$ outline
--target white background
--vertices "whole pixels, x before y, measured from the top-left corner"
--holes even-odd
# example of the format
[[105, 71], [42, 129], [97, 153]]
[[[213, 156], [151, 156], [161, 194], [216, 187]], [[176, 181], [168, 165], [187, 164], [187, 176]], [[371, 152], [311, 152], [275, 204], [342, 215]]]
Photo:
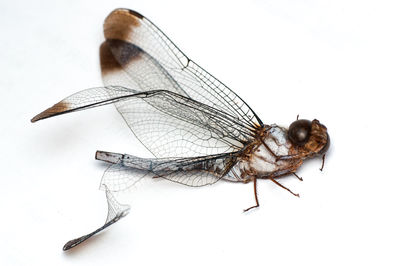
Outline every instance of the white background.
[[[15, 0], [0, 2], [0, 70], [1, 122], [0, 265], [218, 265], [399, 265], [399, 202], [399, 127], [400, 19], [398, 1], [205, 1], [28, 1]], [[138, 186], [130, 214], [108, 230], [69, 252], [60, 250], [66, 241], [86, 233], [104, 223], [106, 212], [106, 203], [103, 192], [97, 189], [106, 164], [93, 160], [96, 149], [147, 156], [147, 152], [134, 137], [112, 106], [75, 113], [31, 124], [30, 119], [36, 114], [74, 92], [102, 84], [99, 67], [98, 48], [103, 39], [102, 24], [106, 15], [117, 7], [127, 7], [138, 11], [152, 20], [190, 57], [228, 85], [247, 101], [264, 122], [288, 126], [299, 114], [301, 118], [317, 118], [328, 127], [332, 143], [323, 173], [318, 170], [321, 161], [316, 159], [304, 164], [298, 173], [305, 179], [302, 183], [293, 177], [282, 178], [282, 183], [302, 195], [298, 199], [270, 182], [259, 182], [260, 209], [243, 214], [241, 210], [254, 204], [252, 185], [220, 182], [213, 186], [195, 189], [164, 181], [150, 181]]]

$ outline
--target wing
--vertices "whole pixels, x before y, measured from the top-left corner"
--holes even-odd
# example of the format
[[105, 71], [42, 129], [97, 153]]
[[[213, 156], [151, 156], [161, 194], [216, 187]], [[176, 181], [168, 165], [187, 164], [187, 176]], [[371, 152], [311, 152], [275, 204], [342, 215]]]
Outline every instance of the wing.
[[225, 176], [229, 170], [236, 161], [237, 153], [231, 153], [208, 156], [187, 158], [145, 159], [125, 154], [112, 153], [108, 152], [96, 151], [96, 159], [112, 163], [104, 173], [101, 183], [101, 187], [105, 188], [106, 192], [108, 207], [108, 213], [106, 221], [103, 225], [90, 233], [69, 241], [64, 245], [63, 250], [68, 250], [80, 244], [113, 224], [129, 213], [130, 207], [119, 203], [115, 198], [113, 193], [131, 188], [138, 182], [146, 177], [164, 178], [177, 183], [195, 187], [213, 184]]
[[52, 116], [85, 109], [107, 104], [114, 103], [132, 131], [143, 144], [157, 157], [176, 157], [199, 156], [209, 154], [216, 154], [235, 151], [243, 148], [245, 144], [251, 142], [255, 131], [262, 123], [246, 104], [236, 94], [189, 59], [151, 22], [136, 12], [123, 9], [119, 9], [112, 12], [105, 22], [104, 29], [107, 41], [100, 48], [101, 67], [105, 84], [122, 85], [91, 89], [79, 92], [65, 99], [33, 118], [32, 122]]
[[168, 157], [172, 153], [178, 156], [193, 156], [200, 154], [212, 154], [237, 151], [241, 149], [255, 137], [253, 129], [242, 124], [230, 115], [214, 108], [170, 91], [160, 90], [140, 92], [122, 87], [111, 86], [107, 87], [88, 89], [71, 95], [33, 118], [32, 122], [58, 115], [108, 104], [115, 103], [128, 124], [134, 124], [138, 138], [145, 143], [150, 150], [163, 157]]
[[107, 218], [105, 222], [102, 226], [90, 233], [74, 239], [67, 242], [63, 247], [64, 251], [68, 250], [80, 244], [90, 238], [94, 235], [102, 231], [118, 221], [129, 213], [130, 209], [130, 205], [121, 204], [116, 200], [114, 196], [106, 186], [104, 186], [106, 191], [106, 195], [108, 207], [108, 211]]
[[[149, 159], [136, 157], [131, 155], [100, 151], [96, 151], [96, 159], [111, 163], [113, 164], [106, 170], [103, 176], [101, 184], [105, 186], [111, 191], [115, 192], [129, 189], [142, 179], [146, 177], [159, 178], [163, 178], [171, 181], [189, 186], [198, 187], [212, 184], [218, 181], [227, 175], [232, 167], [237, 162], [238, 153], [227, 153], [203, 156], [196, 157], [176, 158], [153, 158]], [[236, 179], [232, 175], [230, 179]]]
[[[100, 48], [100, 54], [102, 73], [105, 85], [119, 85], [140, 91], [155, 90], [165, 90], [175, 92], [228, 114], [234, 120], [250, 128], [255, 128], [262, 126], [262, 122], [246, 103], [230, 89], [192, 61], [175, 46], [163, 32], [148, 19], [134, 11], [125, 9], [116, 9], [106, 19], [104, 25], [104, 33], [106, 40]], [[117, 108], [122, 114], [130, 128], [148, 149], [156, 156], [188, 156], [188, 154], [177, 153], [175, 146], [166, 147], [165, 142], [146, 136], [154, 129], [149, 127], [145, 133], [144, 128], [136, 126], [142, 121], [145, 111], [126, 117], [126, 106], [117, 104]], [[151, 117], [146, 117], [153, 124], [159, 121], [159, 116]], [[163, 145], [162, 152], [154, 145], [154, 140]], [[202, 155], [195, 152], [189, 155]], [[145, 138], [142, 137], [140, 132], [144, 133]]]
[[[132, 79], [139, 79], [144, 77], [142, 73], [137, 73], [137, 68], [133, 67], [136, 63], [141, 64], [140, 60], [146, 61], [152, 58], [179, 84], [179, 87], [164, 88], [162, 89], [171, 90], [231, 114], [242, 120], [252, 125], [257, 124], [262, 125], [262, 122], [246, 103], [234, 92], [186, 56], [160, 29], [144, 16], [134, 11], [126, 9], [116, 9], [105, 19], [104, 26], [104, 35], [114, 58], [121, 68], [117, 72], [122, 70]], [[142, 52], [146, 53], [143, 59], [139, 56]], [[151, 70], [146, 74], [151, 75]]]
[[87, 109], [109, 104], [120, 100], [125, 99], [135, 94], [135, 91], [126, 88], [115, 86], [111, 86], [109, 87], [104, 87], [92, 88], [81, 91], [70, 96], [66, 98], [49, 108], [40, 113], [31, 119], [32, 123], [36, 122], [40, 120], [68, 113]]

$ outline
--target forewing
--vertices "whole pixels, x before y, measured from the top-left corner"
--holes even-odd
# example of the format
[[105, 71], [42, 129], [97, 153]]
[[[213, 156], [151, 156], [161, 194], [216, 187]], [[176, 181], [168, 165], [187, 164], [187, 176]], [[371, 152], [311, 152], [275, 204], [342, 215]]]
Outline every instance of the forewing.
[[[262, 124], [251, 110], [236, 94], [190, 60], [151, 22], [136, 12], [123, 9], [119, 9], [112, 12], [105, 22], [104, 29], [107, 41], [101, 46], [100, 52], [102, 72], [105, 84], [114, 85], [104, 88], [98, 88], [86, 90], [75, 94], [65, 99], [33, 118], [32, 122], [52, 116], [89, 108], [115, 102], [117, 108], [133, 132], [144, 145], [157, 157], [171, 157], [196, 156], [234, 151], [240, 149], [253, 139], [254, 130]], [[163, 94], [150, 100], [143, 97], [129, 97], [140, 92], [148, 93], [156, 90], [164, 90], [181, 95], [180, 97]], [[193, 99], [188, 102], [186, 97]], [[168, 103], [161, 102], [168, 99]], [[204, 104], [199, 107], [197, 103]]]
[[104, 87], [92, 88], [81, 91], [74, 94], [62, 100], [51, 107], [45, 110], [37, 115], [31, 119], [31, 122], [34, 122], [51, 117], [68, 113], [87, 109], [109, 104], [125, 99], [131, 96], [136, 93], [136, 91], [122, 87], [118, 86], [112, 86], [108, 87]]
[[242, 148], [253, 139], [254, 133], [251, 128], [246, 127], [233, 117], [218, 110], [175, 93], [168, 91], [153, 91], [146, 93], [146, 97], [132, 98], [122, 101], [116, 103], [117, 108], [138, 138], [156, 157], [175, 157], [196, 156], [237, 151]]
[[[231, 90], [199, 66], [192, 61], [175, 46], [162, 31], [157, 28], [151, 21], [134, 11], [123, 9], [116, 9], [106, 19], [104, 25], [104, 33], [107, 41], [101, 46], [100, 53], [103, 78], [106, 85], [119, 85], [142, 91], [162, 89], [175, 92], [227, 113], [239, 122], [246, 125], [250, 128], [255, 128], [262, 125], [261, 121], [246, 103]], [[138, 133], [134, 121], [128, 124], [136, 135]], [[147, 147], [149, 145], [142, 140]]]
[[232, 116], [211, 107], [170, 91], [158, 90], [141, 92], [116, 86], [109, 87], [88, 89], [71, 95], [33, 118], [33, 122], [53, 116], [108, 104], [115, 103], [119, 111], [129, 125], [134, 125], [136, 135], [154, 154], [160, 157], [174, 157], [193, 156], [238, 151], [253, 138], [254, 131], [235, 120]]

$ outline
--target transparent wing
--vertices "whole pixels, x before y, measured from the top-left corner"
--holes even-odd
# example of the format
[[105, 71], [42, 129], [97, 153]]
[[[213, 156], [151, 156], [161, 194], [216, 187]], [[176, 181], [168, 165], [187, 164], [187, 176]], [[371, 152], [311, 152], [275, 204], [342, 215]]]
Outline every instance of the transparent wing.
[[[257, 116], [243, 100], [230, 89], [187, 57], [158, 27], [145, 17], [134, 11], [126, 9], [117, 9], [109, 14], [104, 23], [104, 34], [106, 39], [110, 44], [111, 51], [115, 59], [127, 74], [133, 79], [137, 79], [136, 69], [130, 67], [136, 63], [137, 53], [144, 51], [160, 65], [180, 86], [180, 88], [170, 88], [180, 94], [186, 95], [191, 98], [231, 114], [242, 120], [251, 124], [263, 124]], [[112, 41], [117, 41], [126, 43], [131, 45], [125, 47], [124, 53], [121, 53], [121, 48]]]
[[133, 95], [136, 91], [125, 88], [116, 86], [111, 86], [109, 87], [104, 87], [92, 88], [81, 91], [74, 94], [66, 98], [49, 108], [40, 113], [31, 119], [31, 122], [36, 122], [40, 120], [68, 113], [87, 109], [109, 104], [115, 102], [125, 99]]
[[129, 213], [130, 207], [129, 205], [120, 204], [115, 198], [114, 196], [106, 186], [104, 186], [106, 191], [106, 195], [108, 207], [108, 211], [107, 218], [105, 222], [102, 226], [90, 233], [69, 241], [64, 245], [63, 250], [65, 251], [70, 249], [80, 244], [88, 239], [94, 235], [102, 231], [118, 221]]
[[71, 95], [33, 118], [33, 122], [50, 117], [66, 113], [95, 107], [111, 103], [115, 103], [128, 124], [134, 124], [138, 138], [145, 143], [150, 150], [157, 155], [163, 157], [173, 154], [177, 157], [184, 156], [194, 156], [200, 154], [215, 154], [240, 150], [246, 144], [253, 139], [254, 135], [253, 129], [242, 124], [230, 115], [194, 100], [172, 92], [162, 90], [139, 92], [134, 90], [116, 86], [88, 89]]
[[144, 178], [148, 177], [153, 178], [164, 178], [177, 183], [195, 187], [213, 184], [225, 176], [234, 163], [236, 162], [237, 154], [231, 153], [200, 157], [184, 158], [146, 159], [137, 157], [130, 155], [100, 151], [96, 151], [96, 159], [112, 163], [104, 173], [101, 183], [101, 187], [105, 188], [108, 206], [108, 213], [106, 221], [103, 225], [90, 233], [69, 241], [64, 245], [63, 250], [68, 250], [80, 244], [115, 223], [128, 214], [130, 209], [129, 205], [120, 204], [115, 198], [113, 193], [125, 190], [130, 188]]
[[[174, 92], [224, 112], [238, 122], [250, 128], [255, 128], [262, 125], [261, 121], [246, 103], [231, 90], [199, 66], [189, 59], [149, 20], [136, 12], [125, 9], [116, 9], [106, 19], [104, 25], [104, 32], [106, 39], [100, 49], [101, 64], [104, 83], [108, 85], [119, 85], [140, 91], [155, 90], [166, 90]], [[181, 156], [180, 152], [176, 153], [174, 146], [166, 147], [164, 142], [159, 142], [164, 145], [162, 154], [155, 146], [153, 139], [143, 139], [138, 130], [144, 130], [137, 127], [137, 121], [141, 121], [143, 113], [126, 118], [126, 107], [117, 104], [117, 108], [123, 115], [129, 126], [136, 135], [151, 152], [157, 156]], [[196, 152], [190, 155], [202, 155]]]
[[[106, 20], [104, 26], [104, 30], [107, 40], [101, 47], [100, 52], [102, 72], [105, 84], [120, 85], [86, 90], [75, 94], [67, 98], [33, 118], [31, 122], [57, 115], [107, 104], [114, 103], [132, 131], [145, 146], [157, 157], [174, 157], [197, 156], [230, 152], [243, 148], [244, 144], [249, 143], [253, 138], [254, 130], [263, 124], [251, 110], [235, 93], [187, 58], [154, 24], [136, 12], [123, 9], [119, 9], [112, 12]], [[152, 92], [161, 90], [165, 92], [156, 94]], [[145, 94], [131, 96], [140, 92]]]
[[163, 178], [171, 181], [189, 186], [198, 187], [212, 184], [216, 182], [226, 175], [235, 163], [237, 158], [237, 153], [228, 153], [205, 156], [181, 158], [153, 158], [149, 159], [136, 157], [131, 155], [100, 151], [96, 152], [96, 159], [112, 163], [103, 175], [102, 184], [106, 186], [112, 192], [122, 191], [130, 188], [142, 179], [146, 177], [155, 178]]

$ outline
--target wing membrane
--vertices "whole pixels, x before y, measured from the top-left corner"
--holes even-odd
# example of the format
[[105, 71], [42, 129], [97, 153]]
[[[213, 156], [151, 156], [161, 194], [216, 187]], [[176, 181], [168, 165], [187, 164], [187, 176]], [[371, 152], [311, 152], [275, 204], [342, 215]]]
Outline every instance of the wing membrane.
[[[141, 91], [162, 89], [175, 92], [222, 111], [229, 115], [239, 122], [253, 128], [257, 127], [263, 123], [246, 103], [230, 89], [183, 54], [158, 27], [154, 25], [151, 21], [134, 11], [123, 9], [116, 9], [106, 19], [104, 25], [104, 33], [107, 41], [101, 46], [100, 53], [103, 78], [105, 85], [120, 85]], [[132, 130], [149, 150], [157, 156], [161, 155], [146, 141], [140, 138], [136, 124], [136, 118], [131, 117], [126, 121]], [[176, 156], [172, 147], [169, 156]]]
[[108, 212], [106, 220], [104, 224], [100, 227], [90, 233], [74, 239], [69, 241], [64, 245], [63, 250], [65, 251], [70, 249], [80, 244], [93, 236], [98, 233], [102, 231], [118, 221], [129, 213], [130, 209], [130, 205], [121, 204], [116, 200], [114, 196], [106, 186], [105, 186], [107, 202], [108, 206]]
[[[236, 161], [237, 153], [228, 153], [196, 157], [176, 158], [153, 158], [147, 159], [125, 154], [114, 153], [101, 151], [97, 151], [96, 155], [96, 159], [112, 163], [112, 164], [103, 175], [102, 184], [106, 186], [111, 191], [116, 192], [125, 190], [131, 188], [138, 182], [145, 177], [156, 178], [163, 178], [178, 183], [189, 186], [198, 187], [212, 184], [218, 181], [228, 173]], [[233, 175], [231, 178], [234, 179]]]
[[105, 172], [102, 179], [101, 187], [105, 187], [108, 206], [108, 213], [106, 221], [103, 225], [90, 233], [69, 241], [64, 245], [63, 250], [68, 250], [80, 244], [115, 223], [128, 214], [130, 209], [129, 205], [120, 204], [114, 197], [113, 192], [125, 190], [130, 188], [145, 177], [151, 177], [164, 178], [177, 183], [195, 187], [213, 184], [224, 177], [236, 159], [235, 154], [222, 154], [210, 156], [186, 158], [145, 159], [129, 155], [99, 151], [95, 154], [97, 159], [113, 163]]
[[44, 119], [63, 114], [87, 109], [109, 104], [118, 101], [135, 94], [135, 91], [123, 87], [115, 86], [108, 87], [104, 87], [92, 88], [81, 91], [74, 94], [66, 98], [32, 118], [30, 122], [35, 122]]
[[[114, 103], [132, 131], [145, 146], [157, 157], [174, 157], [197, 156], [235, 151], [241, 148], [252, 139], [254, 131], [262, 123], [246, 103], [239, 98], [235, 93], [199, 66], [189, 59], [150, 21], [136, 12], [125, 9], [117, 9], [108, 16], [104, 24], [104, 31], [106, 39], [100, 49], [101, 66], [104, 82], [108, 87], [91, 89], [80, 92], [67, 98], [33, 118], [31, 122], [57, 115], [107, 104]], [[170, 94], [163, 92], [156, 95], [153, 91], [169, 91]], [[169, 103], [162, 103], [165, 99]], [[152, 95], [149, 99], [146, 95]], [[140, 92], [144, 93], [139, 97]]]
[[34, 117], [31, 121], [35, 121], [62, 114], [95, 107], [107, 104], [114, 103], [129, 125], [134, 125], [136, 136], [152, 151], [157, 155], [163, 157], [170, 157], [171, 153], [177, 157], [213, 154], [236, 151], [240, 149], [253, 138], [254, 133], [251, 128], [241, 124], [230, 115], [194, 100], [170, 91], [160, 90], [140, 92], [134, 90], [116, 86], [84, 90], [74, 94]]

